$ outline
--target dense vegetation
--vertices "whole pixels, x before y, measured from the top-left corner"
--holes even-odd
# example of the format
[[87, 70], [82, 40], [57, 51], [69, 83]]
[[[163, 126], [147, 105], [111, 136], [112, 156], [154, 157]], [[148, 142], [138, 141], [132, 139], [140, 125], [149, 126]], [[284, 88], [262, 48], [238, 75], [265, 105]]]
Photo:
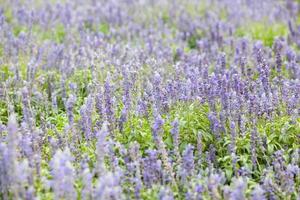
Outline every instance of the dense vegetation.
[[217, 200], [221, 199], [244, 200], [283, 199], [296, 200], [300, 197], [300, 3], [292, 0], [243, 0], [239, 1], [225, 0], [146, 0], [142, 1], [126, 0], [67, 0], [63, 1], [15, 0], [0, 0], [0, 199], [83, 199], [115, 199], [184, 199], [191, 200], [210, 199]]

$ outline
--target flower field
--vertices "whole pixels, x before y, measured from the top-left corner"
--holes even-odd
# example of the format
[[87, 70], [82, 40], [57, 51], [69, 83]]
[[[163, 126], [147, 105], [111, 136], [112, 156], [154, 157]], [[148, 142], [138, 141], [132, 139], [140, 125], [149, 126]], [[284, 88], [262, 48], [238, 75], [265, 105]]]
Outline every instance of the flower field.
[[300, 1], [292, 0], [61, 0], [0, 0], [0, 200], [129, 200], [133, 199], [158, 200], [247, 200], [300, 200]]

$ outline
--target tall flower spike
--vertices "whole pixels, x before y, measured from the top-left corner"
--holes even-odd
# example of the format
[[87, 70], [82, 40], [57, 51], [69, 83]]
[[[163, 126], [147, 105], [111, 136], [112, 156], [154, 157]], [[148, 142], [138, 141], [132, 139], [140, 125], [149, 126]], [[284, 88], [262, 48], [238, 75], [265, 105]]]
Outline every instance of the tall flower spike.
[[214, 199], [222, 199], [221, 196], [219, 187], [224, 183], [224, 176], [223, 174], [213, 173], [208, 176], [210, 177], [207, 177], [207, 184], [208, 192], [211, 198]]
[[17, 169], [18, 161], [17, 163], [18, 157], [18, 153], [17, 149], [18, 145], [18, 135], [17, 133], [18, 129], [18, 125], [16, 119], [16, 117], [13, 113], [9, 118], [7, 128], [7, 144], [3, 143], [0, 143], [0, 165], [1, 163], [0, 170], [1, 171], [0, 180], [1, 192], [4, 196], [4, 198], [8, 198], [10, 192], [11, 193], [13, 194], [15, 198], [18, 198], [17, 193], [18, 195], [18, 176]]
[[240, 177], [240, 178], [235, 179], [234, 182], [234, 187], [230, 195], [230, 200], [244, 200], [245, 198], [245, 193], [247, 186], [247, 184], [244, 179]]
[[203, 132], [199, 131], [197, 137], [197, 152], [198, 162], [198, 166], [197, 166], [199, 169], [200, 171], [202, 164], [203, 160], [204, 162], [203, 155], [203, 144], [202, 137], [202, 133]]
[[161, 200], [174, 200], [174, 197], [172, 191], [168, 188], [161, 188], [161, 189], [158, 195], [158, 199]]
[[265, 193], [263, 189], [260, 185], [256, 185], [251, 194], [251, 198], [249, 199], [254, 200], [266, 200], [266, 197], [264, 193]]
[[98, 182], [95, 189], [95, 199], [104, 200], [114, 200], [118, 199], [122, 200], [125, 199], [122, 190], [121, 184], [120, 184], [122, 176], [122, 172], [121, 171], [117, 171], [113, 173], [112, 172], [108, 172], [102, 175], [98, 180]]
[[171, 181], [175, 181], [174, 180], [173, 168], [170, 162], [166, 148], [161, 135], [162, 129], [163, 123], [164, 125], [164, 120], [162, 119], [160, 115], [159, 114], [156, 118], [154, 123], [152, 127], [152, 132], [154, 140], [155, 143], [157, 148], [161, 155], [164, 168], [166, 171], [168, 176], [170, 177]]
[[94, 136], [92, 129], [92, 121], [93, 103], [93, 99], [91, 95], [89, 95], [85, 102], [80, 109], [81, 119], [81, 126], [87, 140], [91, 140]]
[[235, 174], [235, 175], [237, 174], [236, 165], [237, 161], [236, 154], [236, 129], [235, 124], [233, 120], [231, 120], [230, 125], [231, 136], [230, 151], [232, 159], [232, 165], [233, 171]]
[[33, 126], [33, 122], [32, 115], [30, 108], [30, 95], [28, 89], [29, 88], [24, 87], [21, 92], [22, 94], [23, 113], [24, 118], [24, 122], [27, 123], [28, 126], [31, 127]]
[[93, 175], [90, 171], [89, 167], [88, 167], [87, 163], [84, 163], [84, 165], [81, 174], [83, 186], [83, 188], [81, 192], [81, 199], [86, 200], [88, 200], [92, 198], [93, 196]]
[[208, 118], [210, 122], [211, 131], [212, 131], [216, 138], [217, 139], [221, 138], [220, 137], [219, 128], [220, 126], [219, 121], [216, 116], [215, 112], [211, 112], [208, 114]]
[[113, 100], [112, 87], [110, 77], [108, 76], [105, 82], [104, 87], [104, 99], [106, 119], [109, 123], [110, 130], [112, 130], [112, 127], [114, 123], [114, 115], [113, 104]]
[[141, 167], [140, 165], [141, 161], [141, 157], [139, 149], [139, 144], [135, 142], [131, 147], [130, 150], [130, 155], [132, 162], [132, 163], [134, 167], [134, 176], [133, 181], [135, 186], [134, 187], [134, 192], [136, 200], [141, 198], [141, 191], [143, 184], [142, 186]]
[[183, 153], [182, 161], [182, 165], [181, 170], [182, 177], [184, 180], [190, 176], [192, 176], [194, 173], [194, 167], [195, 169], [194, 160], [194, 153], [193, 155], [194, 147], [192, 145], [188, 144], [185, 149]]
[[281, 71], [282, 65], [282, 55], [281, 57], [283, 46], [282, 41], [280, 39], [276, 39], [274, 43], [274, 47], [272, 48], [274, 48], [275, 58], [276, 68], [278, 73], [280, 74], [282, 70]]
[[181, 156], [179, 150], [179, 124], [178, 119], [176, 119], [172, 122], [171, 126], [172, 124], [171, 134], [173, 139], [174, 151], [176, 163], [178, 166], [181, 160]]
[[107, 152], [107, 141], [106, 141], [108, 134], [109, 136], [108, 123], [106, 122], [104, 122], [101, 129], [97, 134], [96, 136], [97, 138], [96, 151], [97, 159], [96, 163], [96, 167], [95, 171], [101, 175], [101, 174], [105, 173], [106, 168], [105, 165], [104, 159]]
[[109, 158], [110, 163], [111, 171], [115, 172], [119, 167], [119, 159], [116, 155], [115, 152], [114, 148], [115, 150], [115, 145], [116, 145], [114, 141], [110, 139], [107, 144], [107, 154]]
[[162, 167], [161, 160], [159, 160], [157, 155], [157, 151], [153, 150], [147, 150], [147, 155], [143, 160], [143, 180], [145, 184], [147, 187], [151, 187], [154, 184], [158, 183], [162, 178]]
[[251, 158], [253, 169], [255, 169], [257, 165], [256, 149], [257, 137], [257, 131], [255, 127], [254, 127], [252, 131], [251, 130], [250, 142]]
[[73, 109], [76, 102], [76, 96], [72, 94], [71, 93], [66, 103], [66, 109], [69, 122], [69, 123], [71, 126], [74, 122], [74, 118]]
[[51, 169], [51, 174], [53, 178], [51, 181], [51, 187], [53, 188], [54, 194], [56, 199], [66, 198], [67, 199], [72, 199], [76, 198], [76, 191], [74, 186], [75, 180], [75, 170], [72, 163], [73, 162], [73, 158], [68, 148], [67, 147], [64, 151], [58, 150], [57, 151], [53, 157], [50, 163]]
[[119, 131], [122, 133], [124, 125], [125, 121], [126, 123], [127, 117], [127, 112], [128, 114], [126, 107], [124, 107], [121, 112], [121, 115], [119, 119]]
[[100, 126], [99, 125], [104, 119], [105, 114], [104, 105], [104, 98], [102, 90], [100, 88], [100, 90], [96, 96], [95, 99], [96, 97], [95, 104], [96, 110], [100, 118], [99, 120], [99, 124], [96, 125]]

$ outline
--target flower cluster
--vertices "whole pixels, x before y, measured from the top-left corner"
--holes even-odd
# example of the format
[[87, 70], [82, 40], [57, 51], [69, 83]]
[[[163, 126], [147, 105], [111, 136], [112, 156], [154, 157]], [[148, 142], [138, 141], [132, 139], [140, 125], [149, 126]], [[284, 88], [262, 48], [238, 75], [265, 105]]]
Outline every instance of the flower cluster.
[[300, 3], [292, 0], [253, 0], [249, 1], [215, 0], [158, 0], [99, 0], [31, 1], [5, 0], [0, 4], [0, 199], [92, 199], [160, 199], [164, 200], [179, 199], [195, 200], [208, 199], [256, 200], [271, 199], [300, 199], [300, 189]]

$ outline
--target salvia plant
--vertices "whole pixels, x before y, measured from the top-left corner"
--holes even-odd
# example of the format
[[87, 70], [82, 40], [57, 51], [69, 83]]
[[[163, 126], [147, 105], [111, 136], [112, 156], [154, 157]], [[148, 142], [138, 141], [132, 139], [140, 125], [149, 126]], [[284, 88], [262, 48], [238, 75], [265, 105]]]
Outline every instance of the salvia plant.
[[300, 0], [141, 0], [137, 1], [131, 0], [0, 0], [0, 200], [22, 199], [29, 200], [71, 199], [78, 200], [120, 200], [124, 199], [167, 200], [179, 199], [196, 200], [235, 200], [300, 199]]

